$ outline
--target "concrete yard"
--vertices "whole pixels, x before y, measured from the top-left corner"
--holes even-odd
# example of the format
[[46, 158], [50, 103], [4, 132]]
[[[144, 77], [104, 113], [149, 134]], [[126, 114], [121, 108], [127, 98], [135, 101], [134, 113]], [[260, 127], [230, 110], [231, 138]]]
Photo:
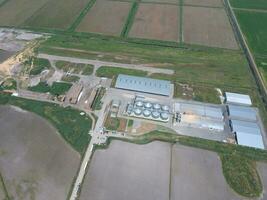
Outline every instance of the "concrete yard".
[[77, 29], [77, 31], [82, 32], [87, 32], [104, 33], [110, 35], [120, 35], [121, 32], [126, 21], [128, 14], [129, 11], [131, 7], [131, 3], [127, 2], [109, 1], [101, 0], [97, 0], [96, 3], [84, 18], [80, 24]]
[[179, 27], [179, 6], [175, 5], [151, 4], [141, 3], [136, 14], [134, 22], [129, 34], [130, 37], [137, 38], [153, 39], [158, 40], [174, 41], [178, 41], [180, 32]]
[[183, 26], [184, 28], [184, 42], [191, 44], [195, 44], [214, 47], [233, 49], [239, 49], [231, 26], [228, 18], [224, 9], [215, 8], [195, 7], [184, 6], [183, 10], [184, 10]]
[[91, 162], [89, 170], [86, 176], [81, 195], [80, 200], [140, 200], [169, 200], [169, 180], [170, 158], [170, 153], [171, 147], [169, 143], [155, 142], [145, 145], [139, 145], [127, 143], [119, 141], [113, 141], [110, 145], [108, 150], [100, 150], [96, 151]]
[[78, 169], [80, 158], [79, 154], [77, 153], [68, 146], [53, 127], [44, 119], [34, 114], [21, 110], [18, 108], [7, 106], [0, 106], [0, 163], [0, 171], [4, 179], [9, 195], [13, 197], [14, 200], [31, 199], [46, 200], [54, 199], [59, 200], [65, 200], [67, 196], [74, 177]]
[[163, 200], [167, 199], [174, 200], [187, 200], [191, 199], [206, 200], [237, 200], [241, 199], [238, 195], [233, 192], [227, 184], [222, 173], [221, 162], [216, 153], [184, 146], [176, 144], [172, 146], [171, 144], [160, 142], [154, 142], [144, 145], [133, 144], [120, 141], [112, 141], [107, 150], [97, 150], [94, 155], [89, 168], [82, 190], [80, 200], [139, 200]]

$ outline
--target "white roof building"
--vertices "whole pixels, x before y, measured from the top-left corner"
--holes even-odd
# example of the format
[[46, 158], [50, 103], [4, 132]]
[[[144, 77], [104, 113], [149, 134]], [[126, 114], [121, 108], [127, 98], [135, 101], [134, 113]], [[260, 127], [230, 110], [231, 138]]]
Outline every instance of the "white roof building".
[[257, 113], [255, 109], [255, 108], [243, 106], [233, 105], [228, 105], [228, 109], [229, 115], [231, 119], [237, 119], [249, 121], [257, 121]]
[[236, 120], [231, 120], [232, 130], [236, 133], [237, 143], [240, 145], [242, 145], [257, 148], [264, 149], [264, 145], [263, 140], [261, 133], [261, 130], [257, 123], [253, 122], [247, 122]]
[[240, 94], [236, 93], [225, 92], [226, 102], [226, 103], [231, 104], [238, 104], [242, 105], [251, 106], [252, 104], [252, 103], [251, 99], [249, 95]]

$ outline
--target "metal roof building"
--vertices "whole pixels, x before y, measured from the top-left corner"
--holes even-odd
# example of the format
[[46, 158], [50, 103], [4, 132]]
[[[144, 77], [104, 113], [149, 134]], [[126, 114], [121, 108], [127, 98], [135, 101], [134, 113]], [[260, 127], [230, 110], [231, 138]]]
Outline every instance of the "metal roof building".
[[255, 109], [251, 107], [240, 106], [234, 105], [228, 105], [228, 112], [231, 119], [236, 119], [252, 121], [256, 121], [257, 119], [257, 113]]
[[175, 111], [178, 112], [187, 114], [191, 114], [205, 117], [218, 119], [222, 120], [223, 118], [222, 109], [218, 107], [207, 106], [203, 105], [194, 104], [186, 103], [175, 103]]
[[252, 103], [251, 99], [249, 95], [240, 94], [236, 93], [225, 92], [226, 102], [227, 103], [232, 104], [230, 103], [235, 104], [239, 104], [249, 106], [253, 105], [252, 104]]
[[231, 120], [231, 125], [234, 133], [235, 132], [236, 133], [237, 143], [240, 145], [264, 149], [263, 139], [262, 137], [260, 128], [257, 123], [251, 122], [247, 122], [236, 120]]
[[141, 92], [160, 95], [166, 96], [170, 96], [171, 94], [171, 83], [170, 81], [160, 80], [148, 78], [139, 77], [135, 76], [123, 75], [120, 74], [117, 79], [115, 86], [116, 88], [128, 90]]

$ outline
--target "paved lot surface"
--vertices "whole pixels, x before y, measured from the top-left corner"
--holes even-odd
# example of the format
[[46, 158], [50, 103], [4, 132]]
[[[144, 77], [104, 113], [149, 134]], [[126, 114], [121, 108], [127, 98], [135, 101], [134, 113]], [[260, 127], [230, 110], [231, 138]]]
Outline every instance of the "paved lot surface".
[[180, 145], [174, 145], [172, 153], [172, 173], [171, 175], [172, 179], [171, 196], [171, 200], [189, 200], [193, 199], [204, 200], [238, 200], [240, 199], [230, 188], [227, 184], [224, 177], [222, 173], [221, 162], [217, 154], [212, 152], [193, 148]]
[[176, 5], [151, 4], [141, 3], [136, 14], [134, 22], [129, 34], [130, 37], [142, 38], [151, 39], [161, 40], [174, 41], [178, 41], [179, 35], [179, 7]]
[[184, 28], [184, 40], [186, 43], [203, 45], [207, 46], [225, 48], [233, 49], [237, 49], [238, 47], [237, 43], [235, 39], [233, 31], [228, 18], [224, 9], [212, 8], [198, 7], [194, 7], [184, 6], [184, 16], [183, 20]]
[[267, 163], [257, 163], [258, 167], [258, 171], [261, 178], [262, 184], [263, 184], [263, 188], [264, 192], [263, 193], [263, 197], [260, 199], [265, 200], [267, 200]]
[[99, 150], [95, 152], [88, 172], [84, 183], [80, 199], [83, 200], [157, 200], [165, 200], [169, 199], [169, 181], [170, 159], [170, 144], [159, 142], [154, 142], [147, 145], [139, 145], [127, 143], [119, 141], [113, 141], [108, 150]]
[[90, 32], [103, 33], [111, 35], [120, 35], [121, 32], [126, 21], [129, 11], [131, 7], [131, 3], [127, 2], [106, 1], [102, 0], [97, 0], [95, 5], [93, 7], [88, 13], [82, 21], [77, 30], [83, 32]]
[[2, 152], [0, 156], [0, 170], [5, 180], [10, 195], [14, 197], [14, 200], [34, 199], [43, 200], [65, 200], [70, 189], [71, 184], [78, 168], [80, 158], [78, 154], [71, 149], [57, 133], [55, 129], [46, 122], [45, 120], [34, 114], [23, 111], [13, 107], [0, 106], [0, 152]]

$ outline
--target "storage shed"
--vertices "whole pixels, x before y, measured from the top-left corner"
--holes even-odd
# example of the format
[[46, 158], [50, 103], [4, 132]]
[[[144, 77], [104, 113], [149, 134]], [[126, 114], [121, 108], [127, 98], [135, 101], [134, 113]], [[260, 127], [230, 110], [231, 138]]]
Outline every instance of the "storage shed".
[[226, 103], [231, 104], [238, 104], [242, 105], [251, 106], [252, 104], [252, 103], [251, 99], [249, 95], [239, 94], [237, 93], [225, 92]]
[[230, 118], [233, 119], [237, 119], [251, 121], [256, 121], [257, 119], [257, 113], [255, 109], [255, 108], [243, 106], [233, 105], [228, 105], [228, 113]]

